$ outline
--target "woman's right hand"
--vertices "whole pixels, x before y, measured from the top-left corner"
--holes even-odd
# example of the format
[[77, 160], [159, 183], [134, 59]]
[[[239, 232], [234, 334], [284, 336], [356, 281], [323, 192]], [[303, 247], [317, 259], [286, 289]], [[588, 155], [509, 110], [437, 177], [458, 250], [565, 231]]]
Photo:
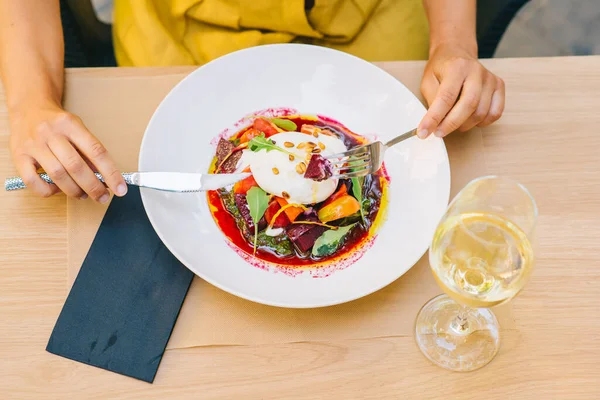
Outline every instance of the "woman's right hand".
[[[58, 106], [51, 104], [37, 107], [29, 107], [25, 110], [11, 110], [10, 117], [11, 134], [10, 139], [11, 152], [18, 171], [27, 187], [42, 197], [48, 197], [60, 191], [73, 198], [84, 199], [88, 197], [105, 204], [111, 198], [108, 189], [120, 197], [127, 193], [127, 186], [115, 163], [103, 145], [88, 130], [78, 117], [65, 111]], [[37, 171], [40, 167], [48, 174], [56, 185], [48, 184], [40, 178]], [[102, 174], [109, 189], [96, 178], [93, 168]]]

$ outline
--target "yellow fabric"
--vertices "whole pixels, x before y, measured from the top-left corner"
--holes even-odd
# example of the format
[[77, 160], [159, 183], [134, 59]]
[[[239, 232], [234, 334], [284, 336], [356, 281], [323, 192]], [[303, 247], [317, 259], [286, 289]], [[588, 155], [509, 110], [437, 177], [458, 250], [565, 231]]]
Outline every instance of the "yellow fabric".
[[257, 45], [294, 42], [315, 44], [337, 49], [353, 54], [369, 61], [424, 59], [428, 56], [428, 26], [421, 0], [316, 0], [313, 8], [307, 13], [304, 8], [305, 0], [115, 0], [113, 33], [116, 58], [120, 66], [200, 65], [233, 51]]

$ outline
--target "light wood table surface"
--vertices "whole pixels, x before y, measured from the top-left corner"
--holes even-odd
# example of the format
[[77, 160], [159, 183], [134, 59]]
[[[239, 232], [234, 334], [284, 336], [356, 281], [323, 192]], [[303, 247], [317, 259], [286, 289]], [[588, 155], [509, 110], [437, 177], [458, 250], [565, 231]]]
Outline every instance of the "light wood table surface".
[[[515, 178], [530, 188], [540, 207], [538, 261], [531, 282], [513, 304], [518, 329], [505, 331], [501, 350], [491, 365], [472, 373], [451, 373], [431, 365], [419, 352], [412, 337], [391, 337], [321, 343], [314, 342], [258, 346], [202, 347], [167, 351], [153, 385], [52, 355], [43, 350], [67, 294], [66, 270], [67, 244], [66, 200], [62, 196], [41, 200], [26, 192], [0, 194], [0, 399], [124, 398], [321, 399], [553, 399], [600, 399], [600, 57], [513, 59], [486, 60], [484, 64], [507, 81], [507, 106], [503, 119], [483, 132], [488, 172]], [[68, 79], [122, 75], [137, 77], [189, 72], [189, 68], [157, 69], [108, 69], [69, 71]], [[0, 92], [0, 179], [15, 174], [8, 150], [8, 122], [4, 97]], [[423, 63], [385, 63], [381, 65], [398, 76], [418, 82]]]

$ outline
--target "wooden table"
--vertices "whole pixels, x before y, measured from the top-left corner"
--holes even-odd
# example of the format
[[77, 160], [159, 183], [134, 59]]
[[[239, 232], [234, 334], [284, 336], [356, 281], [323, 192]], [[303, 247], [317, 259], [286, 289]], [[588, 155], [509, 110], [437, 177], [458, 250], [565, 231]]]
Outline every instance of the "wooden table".
[[[468, 399], [600, 399], [600, 264], [600, 57], [575, 58], [503, 59], [485, 61], [487, 66], [505, 79], [508, 93], [506, 113], [498, 123], [483, 131], [489, 173], [511, 176], [531, 189], [540, 207], [538, 262], [531, 282], [514, 302], [517, 330], [505, 332], [501, 351], [491, 364], [475, 373], [451, 373], [431, 365], [419, 352], [412, 337], [391, 337], [321, 343], [301, 343], [264, 346], [204, 347], [167, 351], [161, 365], [154, 386], [46, 353], [45, 345], [67, 294], [66, 271], [66, 202], [64, 197], [41, 200], [26, 192], [0, 195], [0, 398], [201, 398], [245, 399], [264, 398], [289, 399], [312, 398], [335, 399], [363, 398]], [[0, 178], [15, 173], [9, 157], [7, 116], [4, 98], [0, 93]], [[69, 76], [91, 75], [97, 78], [115, 74], [146, 75], [181, 73], [181, 69], [105, 70], [70, 71]], [[414, 63], [383, 63], [384, 68], [418, 78], [424, 64]]]

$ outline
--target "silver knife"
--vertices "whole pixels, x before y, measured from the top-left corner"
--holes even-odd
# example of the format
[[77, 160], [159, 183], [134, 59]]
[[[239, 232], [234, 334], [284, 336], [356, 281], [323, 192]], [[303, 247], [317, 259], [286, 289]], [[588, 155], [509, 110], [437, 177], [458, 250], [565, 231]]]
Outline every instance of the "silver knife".
[[[195, 192], [213, 190], [231, 185], [251, 175], [250, 173], [226, 174], [211, 174], [191, 173], [169, 172], [134, 172], [132, 173], [123, 173], [122, 175], [127, 184], [147, 188], [172, 192]], [[27, 188], [21, 178], [17, 177], [12, 177], [5, 180], [5, 191], [11, 191]], [[48, 183], [53, 184], [53, 182], [46, 173], [40, 173], [40, 177]], [[96, 172], [97, 178], [102, 182], [104, 182], [102, 175]]]

